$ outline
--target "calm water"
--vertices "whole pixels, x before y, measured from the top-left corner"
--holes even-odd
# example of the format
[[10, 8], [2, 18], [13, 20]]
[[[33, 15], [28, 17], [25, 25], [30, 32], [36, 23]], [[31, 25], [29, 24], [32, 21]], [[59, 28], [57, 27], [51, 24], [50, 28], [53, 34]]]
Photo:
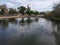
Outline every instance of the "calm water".
[[0, 22], [0, 45], [60, 45], [60, 23], [48, 20], [48, 19], [41, 18], [37, 19], [33, 18], [29, 19], [25, 18], [24, 19], [20, 18], [16, 19], [1, 19]]

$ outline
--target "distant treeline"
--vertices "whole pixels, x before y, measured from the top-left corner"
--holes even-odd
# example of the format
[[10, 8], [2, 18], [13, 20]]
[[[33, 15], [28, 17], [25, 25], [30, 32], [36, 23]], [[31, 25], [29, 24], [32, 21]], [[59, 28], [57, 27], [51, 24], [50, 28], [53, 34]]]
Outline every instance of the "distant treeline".
[[0, 15], [9, 14], [18, 14], [19, 13], [23, 15], [25, 14], [30, 15], [34, 14], [35, 15], [42, 14], [46, 14], [43, 12], [35, 11], [31, 10], [31, 9], [28, 4], [27, 7], [22, 6], [18, 7], [16, 8], [18, 9], [11, 8], [7, 8], [6, 4], [2, 4], [4, 5], [0, 5]]

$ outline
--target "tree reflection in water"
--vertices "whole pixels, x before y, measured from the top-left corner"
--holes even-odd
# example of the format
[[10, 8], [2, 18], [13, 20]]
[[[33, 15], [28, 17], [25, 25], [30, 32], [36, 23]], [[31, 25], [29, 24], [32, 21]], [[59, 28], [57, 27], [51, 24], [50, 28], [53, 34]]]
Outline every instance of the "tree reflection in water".
[[28, 18], [26, 21], [29, 26], [33, 21], [32, 19]]
[[0, 20], [0, 29], [5, 30], [8, 28], [8, 22], [9, 24], [8, 20]]
[[38, 22], [39, 19], [37, 18], [35, 18], [35, 22]]
[[58, 31], [54, 32], [54, 34], [56, 39], [57, 45], [60, 45], [60, 22], [55, 23], [57, 24], [57, 29], [56, 30]]
[[11, 18], [7, 20], [10, 22], [8, 23], [17, 24], [17, 20], [15, 18]]
[[24, 20], [24, 18], [21, 18], [23, 19], [19, 21], [19, 23], [21, 26], [25, 26], [27, 24], [28, 25], [33, 22], [33, 20], [29, 18], [26, 19], [28, 20]]
[[19, 25], [23, 26], [27, 24], [24, 23], [26, 23], [23, 17], [19, 22]]
[[5, 30], [8, 28], [9, 23], [11, 23], [15, 25], [17, 25], [17, 20], [13, 18], [9, 19], [5, 20], [7, 19], [0, 20], [0, 29]]

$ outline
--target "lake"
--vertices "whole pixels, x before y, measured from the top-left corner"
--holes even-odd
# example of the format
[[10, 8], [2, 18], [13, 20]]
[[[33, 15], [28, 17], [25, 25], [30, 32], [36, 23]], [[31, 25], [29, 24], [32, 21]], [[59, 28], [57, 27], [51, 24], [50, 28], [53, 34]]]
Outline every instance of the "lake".
[[60, 23], [58, 22], [53, 21], [43, 18], [37, 18], [39, 19], [35, 18], [28, 18], [30, 19], [24, 18], [25, 19], [21, 18], [18, 18], [14, 19], [0, 19], [0, 45], [60, 45]]

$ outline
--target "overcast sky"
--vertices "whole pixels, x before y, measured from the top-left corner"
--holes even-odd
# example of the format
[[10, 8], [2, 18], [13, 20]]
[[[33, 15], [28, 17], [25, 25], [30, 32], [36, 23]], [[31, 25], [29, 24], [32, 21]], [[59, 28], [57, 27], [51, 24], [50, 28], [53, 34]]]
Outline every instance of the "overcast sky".
[[39, 11], [48, 11], [52, 10], [52, 8], [54, 4], [55, 3], [56, 3], [60, 2], [60, 0], [0, 0], [0, 4], [6, 4], [9, 9], [10, 7], [15, 8], [21, 6], [25, 6], [25, 7], [29, 4], [31, 5], [28, 5], [32, 8], [31, 9]]

